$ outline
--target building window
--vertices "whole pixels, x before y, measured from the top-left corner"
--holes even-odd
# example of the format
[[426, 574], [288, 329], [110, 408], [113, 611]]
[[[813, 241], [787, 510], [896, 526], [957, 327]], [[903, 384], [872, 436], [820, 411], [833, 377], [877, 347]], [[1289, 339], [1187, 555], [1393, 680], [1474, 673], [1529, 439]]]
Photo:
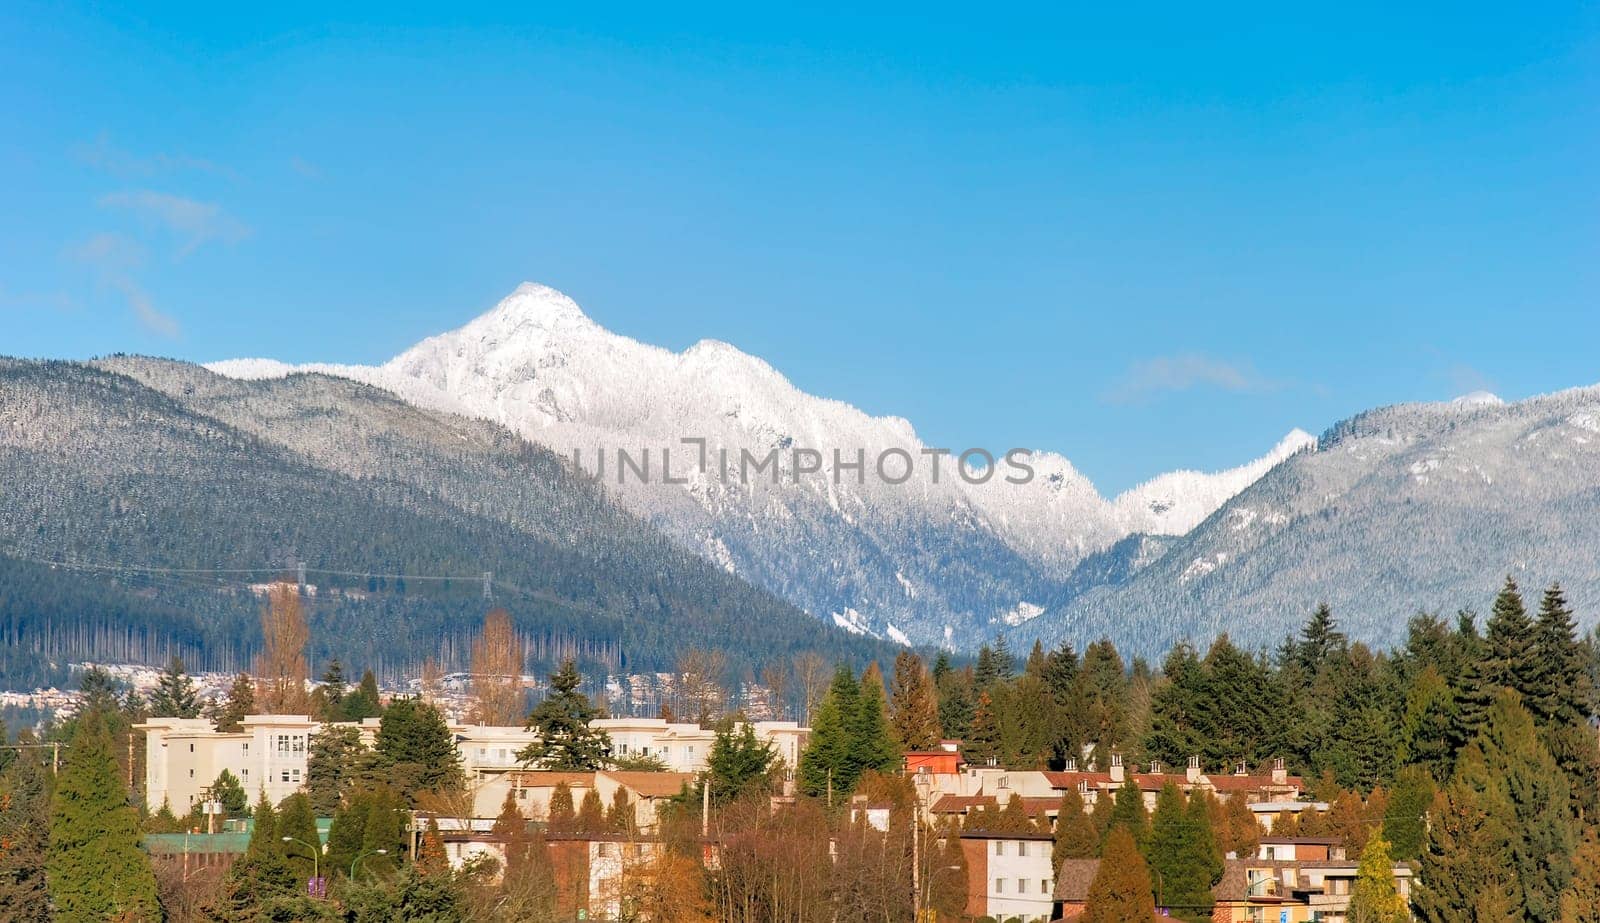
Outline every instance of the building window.
[[296, 734], [293, 738], [293, 751], [297, 753], [304, 751], [304, 737]]
[[601, 857], [610, 857], [614, 855], [615, 844], [605, 842], [597, 843], [597, 854]]
[[1018, 894], [1027, 894], [1027, 879], [1019, 878], [1018, 881]]
[[250, 769], [246, 768], [241, 769], [241, 773], [244, 779], [248, 779], [249, 774], [249, 770]]
[[1028, 843], [1024, 841], [1017, 844], [1017, 855], [1020, 857], [1027, 857]]
[[1004, 886], [1005, 880], [1002, 878], [996, 878], [994, 881], [994, 893], [999, 894], [1004, 893]]
[[188, 770], [188, 775], [191, 780], [195, 777], [195, 772], [192, 768]]
[[277, 751], [280, 753], [285, 754], [289, 752], [289, 739], [287, 735], [277, 735]]
[[291, 771], [293, 782], [298, 783], [301, 781], [301, 769], [296, 768]]
[[997, 840], [994, 844], [994, 856], [1004, 856], [1004, 841]]
[[281, 771], [281, 778], [282, 782], [286, 783], [290, 781], [289, 772], [287, 769]]
[[1051, 893], [1052, 889], [1051, 883], [1049, 879], [1041, 879], [1040, 886], [1041, 893], [1046, 894]]
[[194, 754], [195, 750], [195, 744], [190, 742], [189, 746], [189, 752]]

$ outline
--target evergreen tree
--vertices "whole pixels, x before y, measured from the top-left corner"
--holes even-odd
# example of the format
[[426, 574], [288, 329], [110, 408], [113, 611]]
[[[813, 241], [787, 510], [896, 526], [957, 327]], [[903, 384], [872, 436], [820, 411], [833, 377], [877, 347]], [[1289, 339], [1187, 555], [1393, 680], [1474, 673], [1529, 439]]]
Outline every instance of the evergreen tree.
[[1100, 835], [1087, 811], [1082, 797], [1076, 788], [1069, 787], [1064, 791], [1059, 805], [1052, 854], [1052, 868], [1059, 868], [1063, 860], [1095, 858], [1099, 853]]
[[591, 771], [605, 767], [610, 757], [612, 745], [609, 737], [602, 729], [591, 727], [590, 722], [601, 716], [601, 712], [579, 688], [582, 679], [572, 659], [566, 659], [556, 673], [550, 676], [551, 692], [528, 716], [526, 727], [538, 734], [538, 740], [519, 751], [518, 758], [524, 763], [555, 771]]
[[[51, 817], [50, 777], [33, 750], [17, 750], [0, 776], [0, 853], [0, 918], [19, 923], [49, 923], [52, 917], [45, 870]], [[18, 743], [25, 746], [35, 741], [32, 732], [25, 730], [18, 738]]]
[[610, 831], [626, 835], [631, 835], [637, 833], [637, 814], [635, 805], [631, 802], [626, 787], [618, 786], [614, 792], [612, 800], [606, 811], [605, 826]]
[[858, 779], [860, 764], [856, 755], [852, 753], [852, 732], [860, 720], [861, 696], [859, 685], [850, 669], [841, 665], [836, 670], [828, 691], [814, 713], [811, 739], [800, 759], [799, 773], [801, 791], [811, 796], [828, 798], [833, 803], [838, 803], [853, 790]]
[[1404, 902], [1398, 893], [1393, 876], [1393, 863], [1389, 850], [1389, 844], [1381, 833], [1370, 839], [1362, 853], [1356, 882], [1352, 891], [1347, 918], [1350, 923], [1407, 923], [1409, 916]]
[[156, 717], [196, 718], [201, 712], [194, 680], [186, 673], [183, 660], [174, 654], [166, 668], [160, 675], [156, 689], [152, 692], [150, 700], [150, 715]]
[[120, 687], [116, 680], [102, 667], [92, 666], [85, 670], [80, 679], [79, 686], [81, 697], [80, 714], [96, 713], [108, 717], [116, 713], [120, 707]]
[[320, 857], [321, 845], [310, 800], [304, 792], [296, 792], [285, 799], [277, 808], [276, 831], [284, 857], [297, 882], [303, 885], [320, 868], [320, 858], [314, 863], [311, 853], [314, 849]]
[[1169, 653], [1162, 667], [1163, 678], [1155, 687], [1152, 696], [1150, 727], [1143, 744], [1148, 755], [1174, 766], [1183, 765], [1188, 758], [1201, 752], [1201, 737], [1207, 730], [1201, 726], [1202, 702], [1208, 692], [1205, 671], [1194, 648], [1181, 640]]
[[1160, 791], [1143, 851], [1152, 869], [1159, 873], [1155, 877], [1159, 891], [1157, 904], [1175, 909], [1180, 918], [1192, 920], [1209, 920], [1213, 898], [1210, 890], [1222, 874], [1222, 862], [1203, 797], [1196, 796], [1188, 802], [1175, 784], [1167, 782]]
[[1101, 863], [1087, 893], [1087, 908], [1081, 918], [1082, 923], [1147, 923], [1156, 917], [1149, 871], [1129, 831], [1122, 827], [1113, 827], [1106, 843]]
[[343, 700], [344, 721], [359, 722], [368, 718], [381, 717], [384, 710], [375, 676], [371, 669], [366, 669], [355, 691], [346, 695]]
[[1000, 673], [996, 663], [993, 649], [987, 643], [980, 645], [977, 657], [973, 677], [974, 688], [981, 693], [994, 685], [1000, 678]]
[[372, 796], [364, 791], [352, 793], [351, 797], [334, 812], [327, 843], [327, 853], [330, 875], [348, 874], [351, 864], [355, 862], [362, 852], [367, 816], [373, 802]]
[[1084, 743], [1092, 746], [1096, 760], [1104, 764], [1111, 752], [1125, 740], [1128, 730], [1129, 683], [1121, 656], [1108, 638], [1089, 644], [1085, 651], [1074, 697], [1084, 706]]
[[553, 789], [547, 807], [546, 827], [550, 832], [564, 834], [572, 832], [576, 828], [577, 818], [571, 788], [564, 782], [558, 782]]
[[317, 816], [333, 816], [343, 802], [345, 795], [357, 781], [367, 749], [361, 742], [359, 729], [353, 726], [326, 724], [311, 739], [307, 754], [306, 787], [313, 809]]
[[1426, 921], [1462, 919], [1487, 899], [1498, 907], [1497, 893], [1505, 893], [1511, 911], [1530, 921], [1554, 921], [1559, 911], [1559, 897], [1571, 879], [1575, 832], [1568, 808], [1569, 792], [1566, 779], [1539, 740], [1532, 721], [1516, 691], [1502, 690], [1486, 713], [1479, 735], [1462, 751], [1453, 780], [1436, 799], [1422, 869], [1417, 906]]
[[1016, 659], [1004, 634], [997, 634], [994, 641], [992, 653], [994, 666], [998, 679], [1008, 680], [1016, 674]]
[[235, 677], [223, 702], [212, 716], [216, 729], [220, 733], [239, 733], [243, 727], [242, 723], [244, 718], [255, 712], [254, 684], [249, 674], [241, 673]]
[[888, 772], [899, 767], [900, 755], [889, 730], [883, 685], [880, 675], [865, 677], [861, 685], [860, 697], [853, 718], [847, 716], [846, 725], [850, 740], [850, 754], [854, 775], [858, 780], [864, 771]]
[[1559, 585], [1552, 585], [1543, 596], [1536, 628], [1538, 661], [1545, 667], [1537, 676], [1535, 688], [1527, 703], [1547, 747], [1568, 778], [1572, 789], [1574, 810], [1585, 816], [1600, 810], [1600, 757], [1589, 721], [1593, 709], [1594, 689], [1589, 673], [1588, 654], [1577, 636], [1572, 612]]
[[335, 722], [347, 720], [345, 710], [345, 699], [348, 691], [342, 665], [338, 658], [331, 658], [322, 676], [319, 684], [312, 694], [312, 711], [323, 722]]
[[128, 802], [103, 713], [91, 710], [80, 717], [53, 793], [46, 870], [48, 885], [58, 920], [67, 923], [115, 918], [130, 921], [159, 921], [160, 916], [154, 876], [148, 855], [139, 848], [138, 816]]
[[463, 771], [453, 737], [441, 712], [434, 706], [412, 698], [396, 699], [383, 713], [375, 739], [374, 753], [377, 765], [407, 799], [421, 791], [446, 791], [460, 788], [464, 781]]
[[1302, 628], [1300, 640], [1295, 649], [1295, 660], [1307, 677], [1316, 676], [1331, 659], [1345, 648], [1347, 641], [1345, 634], [1338, 629], [1330, 607], [1325, 603], [1319, 605]]
[[210, 917], [217, 921], [252, 923], [276, 919], [282, 902], [299, 895], [295, 874], [288, 862], [279, 836], [276, 811], [263, 793], [252, 812], [251, 835], [244, 855], [235, 860], [228, 870], [219, 904], [211, 908]]
[[1516, 583], [1509, 576], [1496, 599], [1481, 645], [1482, 656], [1467, 662], [1461, 687], [1457, 693], [1456, 727], [1453, 739], [1457, 746], [1463, 746], [1475, 736], [1500, 690], [1508, 688], [1516, 691], [1526, 699], [1531, 694], [1536, 694], [1541, 686], [1537, 628], [1527, 614]]
[[1142, 792], [1130, 777], [1117, 789], [1110, 812], [1107, 836], [1115, 829], [1120, 828], [1127, 830], [1136, 844], [1143, 844], [1148, 832], [1148, 818]]
[[1426, 814], [1432, 804], [1436, 791], [1436, 784], [1423, 766], [1406, 766], [1398, 772], [1389, 800], [1383, 822], [1382, 835], [1389, 844], [1392, 858], [1396, 861], [1411, 861], [1420, 858], [1425, 843], [1426, 825]]
[[935, 687], [938, 697], [938, 719], [941, 730], [946, 737], [961, 740], [968, 737], [975, 706], [975, 698], [972, 693], [973, 682], [969, 670], [955, 671], [947, 668], [944, 672], [935, 674]]
[[580, 802], [576, 818], [576, 828], [580, 833], [597, 834], [605, 832], [605, 811], [603, 802], [597, 790], [590, 788], [585, 793]]
[[225, 818], [235, 819], [247, 817], [250, 812], [248, 796], [240, 780], [227, 769], [223, 769], [210, 786], [210, 797], [221, 804]]
[[1537, 620], [1535, 649], [1541, 666], [1527, 700], [1527, 707], [1539, 725], [1580, 725], [1587, 722], [1591, 714], [1594, 693], [1589, 680], [1586, 656], [1578, 637], [1573, 613], [1559, 585], [1554, 583], [1543, 595]]
[[[505, 919], [541, 923], [553, 923], [556, 919], [556, 886], [553, 868], [543, 836], [530, 829], [509, 790], [492, 829], [492, 834], [504, 844], [505, 864], [500, 886], [500, 899]], [[619, 795], [625, 793], [625, 789], [618, 788]]]
[[361, 871], [383, 876], [399, 868], [401, 858], [408, 845], [406, 802], [403, 793], [388, 785], [377, 785], [360, 796], [366, 802], [360, 852], [368, 854], [360, 866]]
[[[771, 744], [757, 737], [751, 724], [742, 722], [736, 728], [731, 720], [723, 722], [717, 730], [707, 762], [707, 770], [700, 784], [711, 783], [711, 799], [722, 806], [748, 794], [766, 791], [772, 785], [772, 773], [776, 770], [777, 755]], [[695, 803], [699, 803], [701, 795], [698, 784], [693, 793]]]
[[1431, 663], [1415, 673], [1406, 692], [1397, 735], [1396, 760], [1402, 765], [1413, 764], [1422, 766], [1436, 779], [1448, 779], [1453, 766], [1454, 752], [1452, 741], [1456, 721], [1454, 696], [1449, 684]]
[[933, 681], [920, 657], [909, 651], [901, 651], [895, 658], [893, 689], [890, 699], [891, 721], [894, 739], [902, 749], [909, 751], [926, 751], [938, 746], [942, 736], [939, 720], [937, 696]]
[[1600, 841], [1592, 829], [1580, 846], [1574, 858], [1574, 874], [1571, 887], [1562, 897], [1560, 923], [1600, 923]]
[[976, 706], [973, 712], [967, 736], [964, 742], [964, 748], [967, 760], [977, 765], [987, 765], [991, 761], [998, 761], [1002, 754], [1001, 731], [990, 691], [986, 690], [979, 693]]

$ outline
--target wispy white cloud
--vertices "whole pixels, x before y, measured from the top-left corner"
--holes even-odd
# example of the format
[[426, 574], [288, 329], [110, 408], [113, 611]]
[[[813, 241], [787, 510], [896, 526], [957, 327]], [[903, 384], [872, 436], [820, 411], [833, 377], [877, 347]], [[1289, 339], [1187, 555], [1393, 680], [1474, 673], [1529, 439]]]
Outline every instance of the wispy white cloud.
[[1103, 396], [1108, 402], [1122, 404], [1147, 401], [1163, 393], [1183, 392], [1198, 388], [1208, 388], [1237, 393], [1263, 392], [1276, 389], [1280, 385], [1263, 377], [1249, 363], [1235, 363], [1196, 353], [1177, 354], [1136, 361]]
[[20, 291], [8, 289], [5, 285], [0, 285], [0, 310], [21, 310], [46, 309], [64, 313], [76, 310], [79, 306], [78, 301], [70, 293], [63, 291]]
[[125, 301], [142, 327], [162, 337], [176, 338], [181, 335], [180, 325], [175, 318], [157, 308], [149, 295], [136, 279], [134, 273], [145, 264], [145, 249], [135, 240], [113, 232], [98, 232], [67, 251], [68, 258], [88, 268], [98, 286], [117, 292]]
[[213, 240], [234, 243], [249, 236], [251, 229], [242, 222], [228, 214], [217, 204], [150, 190], [132, 190], [107, 194], [98, 201], [102, 207], [126, 209], [169, 230], [183, 240], [177, 253], [180, 258], [188, 255], [202, 245]]
[[101, 133], [94, 141], [73, 146], [70, 152], [79, 162], [113, 175], [127, 178], [156, 176], [163, 173], [194, 172], [222, 177], [232, 180], [239, 176], [232, 168], [208, 159], [182, 154], [159, 153], [152, 155], [139, 155], [115, 145], [107, 133]]

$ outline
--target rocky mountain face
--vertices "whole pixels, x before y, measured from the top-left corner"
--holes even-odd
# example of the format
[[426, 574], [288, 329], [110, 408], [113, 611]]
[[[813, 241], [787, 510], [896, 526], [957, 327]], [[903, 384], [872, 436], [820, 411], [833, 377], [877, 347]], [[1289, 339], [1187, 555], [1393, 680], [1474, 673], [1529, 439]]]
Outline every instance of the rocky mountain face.
[[[905, 419], [870, 416], [847, 404], [803, 393], [765, 362], [722, 342], [703, 341], [678, 354], [613, 334], [593, 322], [568, 297], [529, 283], [462, 328], [426, 340], [381, 366], [288, 366], [268, 360], [232, 360], [208, 366], [224, 375], [257, 380], [313, 370], [374, 384], [418, 406], [490, 420], [577, 462], [626, 507], [710, 561], [843, 628], [885, 639], [966, 647], [1063, 602], [1085, 581], [1074, 573], [1082, 561], [1134, 533], [1181, 534], [1275, 463], [1311, 441], [1296, 430], [1262, 460], [1216, 475], [1176, 471], [1108, 502], [1060, 455], [1038, 452], [1017, 459], [969, 457], [964, 479], [954, 457], [934, 457]], [[1033, 469], [1032, 481], [1012, 483], [1022, 475], [1021, 463]]]

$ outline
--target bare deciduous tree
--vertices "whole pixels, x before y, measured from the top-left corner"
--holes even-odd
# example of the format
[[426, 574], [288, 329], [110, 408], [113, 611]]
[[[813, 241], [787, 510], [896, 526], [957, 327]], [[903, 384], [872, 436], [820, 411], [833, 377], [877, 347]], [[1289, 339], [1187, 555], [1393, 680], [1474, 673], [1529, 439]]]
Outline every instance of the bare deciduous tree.
[[800, 712], [799, 719], [802, 723], [809, 723], [812, 710], [820, 699], [830, 675], [825, 660], [814, 651], [807, 651], [796, 656], [794, 662], [794, 674], [800, 697]]
[[523, 653], [521, 642], [512, 626], [508, 612], [500, 607], [487, 613], [482, 633], [472, 647], [472, 720], [477, 724], [506, 726], [520, 723], [524, 717], [524, 695], [522, 683]]
[[257, 703], [266, 713], [289, 714], [308, 714], [311, 707], [307, 685], [310, 673], [306, 653], [309, 631], [302, 609], [298, 588], [295, 584], [284, 581], [272, 584], [268, 597], [268, 603], [262, 618], [263, 648], [256, 661]]

